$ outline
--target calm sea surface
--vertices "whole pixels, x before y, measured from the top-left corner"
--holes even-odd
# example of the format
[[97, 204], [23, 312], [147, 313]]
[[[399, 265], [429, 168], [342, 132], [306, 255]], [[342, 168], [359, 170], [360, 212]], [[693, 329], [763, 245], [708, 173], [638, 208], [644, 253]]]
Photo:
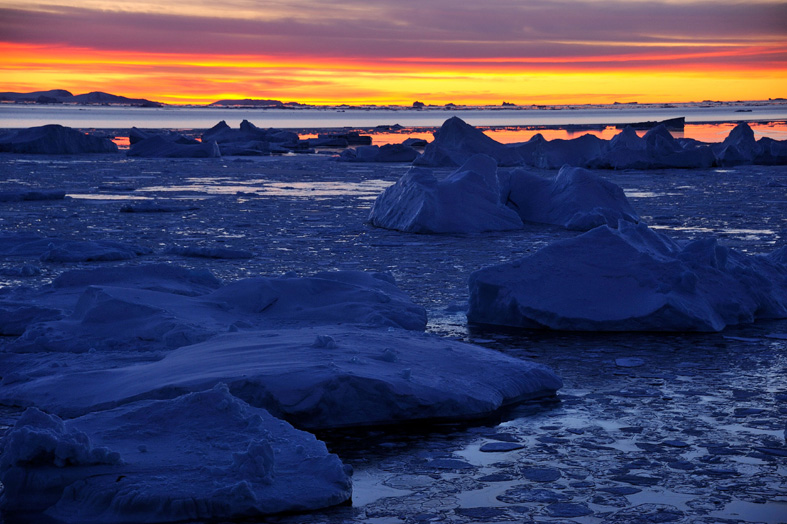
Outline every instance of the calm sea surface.
[[[566, 107], [553, 109], [503, 108], [465, 109], [461, 108], [399, 109], [302, 109], [243, 109], [179, 107], [145, 108], [106, 106], [69, 106], [0, 104], [0, 129], [24, 128], [54, 123], [81, 129], [127, 129], [133, 127], [145, 129], [208, 129], [223, 120], [232, 127], [237, 127], [244, 118], [258, 126], [300, 130], [335, 128], [352, 128], [367, 129], [398, 124], [407, 128], [436, 128], [451, 116], [457, 116], [473, 126], [495, 128], [489, 132], [496, 140], [507, 143], [527, 140], [536, 132], [541, 132], [547, 139], [570, 138], [589, 132], [608, 139], [618, 132], [613, 125], [685, 117], [687, 125], [683, 136], [711, 142], [723, 140], [735, 122], [748, 121], [757, 135], [782, 140], [787, 139], [787, 103], [776, 102], [771, 104], [755, 103], [748, 105], [680, 105], [675, 107], [628, 105]], [[597, 126], [597, 129], [571, 129], [572, 126]], [[429, 130], [422, 131], [431, 138]]]

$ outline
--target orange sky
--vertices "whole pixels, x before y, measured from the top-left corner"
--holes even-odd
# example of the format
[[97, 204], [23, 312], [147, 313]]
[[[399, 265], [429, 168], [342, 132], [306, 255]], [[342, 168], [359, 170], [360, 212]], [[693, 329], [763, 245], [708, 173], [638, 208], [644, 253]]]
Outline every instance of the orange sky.
[[45, 0], [32, 6], [16, 0], [0, 0], [0, 91], [24, 92], [60, 88], [76, 93], [100, 91], [169, 103], [207, 103], [226, 98], [264, 98], [320, 104], [411, 104], [415, 99], [431, 104], [500, 104], [503, 100], [520, 104], [560, 104], [759, 99], [787, 97], [787, 3], [766, 1], [745, 4], [710, 2], [605, 2], [590, 0], [493, 0], [459, 8], [454, 1], [415, 2], [410, 0], [340, 1], [328, 4], [307, 0], [261, 2], [236, 0], [220, 4], [199, 1], [183, 7], [145, 0], [132, 6], [93, 0], [79, 2]]

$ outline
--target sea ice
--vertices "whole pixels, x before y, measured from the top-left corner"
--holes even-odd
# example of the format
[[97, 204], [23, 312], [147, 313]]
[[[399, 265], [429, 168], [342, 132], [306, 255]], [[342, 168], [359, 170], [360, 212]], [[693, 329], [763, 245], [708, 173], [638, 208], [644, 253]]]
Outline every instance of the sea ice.
[[548, 329], [595, 331], [718, 331], [729, 325], [751, 322], [760, 319], [787, 317], [787, 267], [774, 256], [752, 256], [721, 246], [712, 238], [700, 239], [681, 245], [642, 224], [634, 225], [621, 221], [617, 230], [603, 225], [575, 238], [556, 242], [527, 257], [511, 263], [488, 267], [472, 274], [469, 281], [470, 293], [468, 320], [475, 323]]
[[188, 392], [208, 389], [219, 383], [226, 383], [234, 395], [253, 405], [262, 407], [302, 428], [328, 428], [399, 423], [404, 421], [459, 419], [485, 416], [505, 405], [553, 395], [562, 384], [559, 378], [545, 366], [510, 357], [495, 351], [422, 333], [391, 328], [387, 330], [329, 325], [309, 328], [251, 331], [224, 334], [199, 344], [180, 348], [169, 353], [160, 361], [111, 369], [77, 372], [73, 368], [57, 374], [3, 385], [0, 399], [4, 404], [33, 405], [64, 416], [72, 416], [116, 406], [140, 399], [169, 398]]
[[83, 133], [74, 129], [55, 124], [12, 131], [0, 136], [0, 152], [6, 152], [28, 154], [72, 154], [95, 153], [114, 153], [118, 151], [117, 147], [110, 139]]
[[497, 161], [485, 155], [477, 155], [470, 158], [458, 169], [443, 180], [437, 180], [430, 170], [413, 166], [396, 184], [386, 189], [375, 201], [369, 216], [369, 222], [378, 227], [416, 233], [471, 233], [520, 229], [523, 223], [517, 214], [500, 201], [500, 185], [497, 173]]
[[259, 408], [252, 407], [230, 394], [226, 386], [218, 385], [213, 389], [168, 400], [143, 401], [65, 421], [34, 408], [28, 409], [3, 439], [0, 457], [0, 476], [5, 488], [0, 501], [5, 517], [30, 517], [43, 514], [58, 521], [73, 523], [137, 523], [246, 518], [291, 511], [303, 511], [339, 504], [351, 498], [351, 483], [346, 466], [312, 435], [296, 429]]
[[220, 157], [221, 155], [218, 145], [215, 141], [196, 143], [182, 143], [170, 136], [156, 134], [142, 140], [131, 145], [127, 154], [129, 156], [135, 157], [158, 158], [211, 158]]
[[[194, 296], [193, 291], [211, 286], [214, 280], [208, 275], [194, 275], [183, 270], [161, 270], [161, 264], [117, 271], [118, 278], [112, 278], [112, 271], [66, 273], [39, 296], [42, 304], [52, 305], [58, 295], [69, 303], [63, 308], [62, 319], [38, 323], [38, 315], [15, 313], [15, 330], [26, 317], [31, 320], [24, 333], [8, 346], [11, 352], [28, 352], [147, 351], [171, 349], [205, 340], [212, 336], [229, 330], [340, 323], [424, 330], [427, 317], [423, 308], [412, 303], [387, 274], [353, 271], [319, 273], [311, 277], [250, 278], [231, 283], [205, 294]], [[12, 311], [21, 306], [15, 301], [0, 303]], [[196, 287], [190, 283], [191, 277], [205, 283]]]

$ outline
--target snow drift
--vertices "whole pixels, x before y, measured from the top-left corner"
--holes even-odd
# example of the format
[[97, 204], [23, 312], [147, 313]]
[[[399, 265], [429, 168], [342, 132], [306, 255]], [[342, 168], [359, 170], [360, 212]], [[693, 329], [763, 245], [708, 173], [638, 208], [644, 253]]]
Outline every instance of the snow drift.
[[378, 227], [416, 233], [470, 233], [519, 229], [523, 225], [516, 213], [500, 202], [500, 186], [497, 174], [497, 161], [485, 155], [477, 155], [470, 158], [458, 169], [443, 180], [437, 180], [429, 169], [413, 167], [397, 183], [385, 190], [375, 201], [369, 216], [370, 223]]
[[30, 407], [4, 437], [0, 459], [0, 477], [5, 487], [0, 503], [6, 517], [31, 517], [42, 513], [61, 522], [125, 523], [164, 522], [255, 517], [288, 511], [301, 511], [339, 504], [351, 498], [351, 481], [343, 464], [316, 438], [232, 396], [224, 385], [210, 390], [164, 401], [145, 401], [65, 421]]
[[700, 239], [682, 246], [642, 224], [633, 225], [621, 221], [617, 230], [604, 225], [572, 239], [553, 243], [533, 255], [514, 262], [485, 268], [472, 274], [469, 281], [470, 305], [467, 316], [470, 322], [505, 326], [592, 331], [719, 331], [725, 327], [761, 319], [787, 317], [787, 268], [777, 253], [769, 257], [748, 255], [718, 245], [714, 239]]

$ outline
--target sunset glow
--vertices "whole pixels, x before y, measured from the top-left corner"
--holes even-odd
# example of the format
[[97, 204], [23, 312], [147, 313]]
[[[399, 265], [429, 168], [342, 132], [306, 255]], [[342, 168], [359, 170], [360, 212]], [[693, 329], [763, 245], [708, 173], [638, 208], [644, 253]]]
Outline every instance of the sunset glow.
[[767, 99], [787, 96], [787, 5], [779, 2], [712, 4], [702, 1], [679, 3], [578, 1], [550, 2], [518, 2], [498, 0], [475, 7], [461, 7], [439, 0], [424, 7], [411, 1], [368, 3], [351, 1], [325, 7], [311, 1], [258, 3], [242, 0], [219, 6], [199, 2], [188, 9], [151, 1], [130, 5], [96, 1], [87, 2], [45, 1], [31, 7], [19, 2], [0, 0], [0, 91], [26, 92], [58, 88], [77, 93], [102, 91], [174, 104], [205, 104], [221, 99], [264, 98], [315, 104], [410, 104], [417, 99], [428, 104], [573, 104], [625, 102], [683, 102], [707, 100]]

